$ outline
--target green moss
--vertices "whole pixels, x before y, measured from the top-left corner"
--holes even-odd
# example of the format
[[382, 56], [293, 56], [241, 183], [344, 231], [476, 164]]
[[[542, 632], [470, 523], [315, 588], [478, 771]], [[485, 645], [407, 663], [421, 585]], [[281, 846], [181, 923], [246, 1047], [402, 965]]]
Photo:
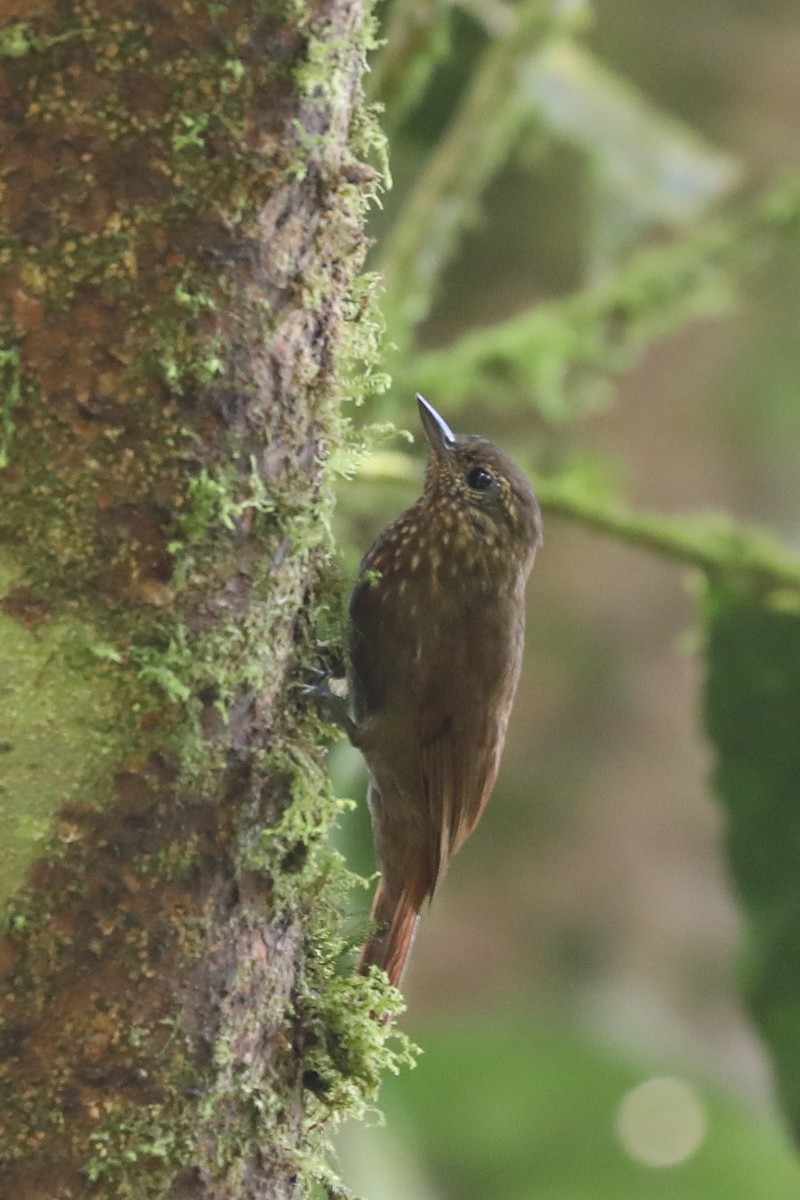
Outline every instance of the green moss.
[[14, 428], [14, 412], [21, 399], [22, 386], [20, 372], [20, 361], [18, 348], [0, 345], [0, 471], [8, 465], [11, 440]]
[[63, 229], [55, 242], [39, 246], [35, 252], [29, 251], [23, 277], [30, 294], [45, 297], [50, 311], [65, 310], [83, 288], [100, 287], [111, 297], [123, 299], [136, 283], [136, 250], [138, 230], [141, 220], [137, 220], [136, 213], [119, 217], [112, 228], [85, 233], [72, 229]]
[[[379, 306], [381, 281], [379, 276], [366, 272], [355, 281], [345, 311], [346, 322], [342, 343], [339, 351], [340, 359], [339, 369], [344, 397], [360, 406], [366, 398], [382, 394], [391, 385], [391, 378], [383, 369], [382, 349], [385, 332], [385, 324]], [[349, 442], [358, 444], [358, 436], [351, 431]]]
[[264, 481], [258, 472], [255, 460], [251, 457], [249, 477], [242, 481], [231, 466], [219, 468], [214, 471], [204, 468], [189, 481], [185, 503], [178, 519], [179, 538], [172, 545], [173, 552], [178, 553], [183, 549], [197, 545], [222, 529], [226, 531], [233, 530], [238, 519], [251, 510], [270, 516], [276, 511], [277, 499], [270, 494]]
[[184, 630], [179, 627], [164, 649], [151, 646], [132, 646], [131, 657], [138, 668], [139, 679], [146, 684], [151, 685], [160, 690], [169, 700], [186, 704], [192, 698], [192, 687], [186, 679], [188, 666], [192, 666], [194, 672], [191, 649], [188, 645]]
[[[447, 394], [449, 405], [459, 405], [480, 394], [492, 394], [497, 401], [534, 404], [548, 420], [566, 421], [597, 408], [607, 397], [610, 376], [630, 368], [645, 347], [691, 321], [729, 311], [741, 279], [768, 255], [783, 252], [789, 238], [796, 238], [800, 227], [800, 179], [796, 176], [746, 203], [730, 220], [705, 223], [676, 243], [642, 248], [606, 280], [558, 300], [542, 303], [500, 322], [467, 333], [446, 348], [431, 350], [396, 362], [401, 384], [431, 394]], [[403, 378], [405, 361], [412, 363], [413, 377]]]
[[36, 44], [36, 40], [30, 25], [24, 22], [16, 22], [6, 25], [0, 32], [0, 58], [8, 58], [12, 59], [24, 57], [31, 52]]
[[352, 948], [341, 934], [341, 914], [351, 888], [362, 881], [349, 872], [341, 856], [330, 847], [326, 837], [339, 811], [349, 803], [333, 796], [321, 766], [293, 742], [273, 757], [272, 766], [286, 782], [291, 799], [276, 827], [263, 831], [244, 856], [244, 864], [266, 872], [272, 881], [271, 901], [277, 910], [301, 920], [306, 948], [302, 972], [294, 991], [295, 1018], [303, 1032], [303, 1081], [306, 1116], [304, 1141], [287, 1141], [282, 1151], [307, 1180], [317, 1180], [330, 1195], [335, 1193], [339, 1182], [330, 1167], [330, 1127], [351, 1117], [360, 1118], [374, 1109], [383, 1075], [414, 1065], [418, 1051], [392, 1020], [404, 1010], [402, 996], [377, 969], [366, 977], [352, 974]]
[[787, 605], [790, 596], [800, 595], [800, 557], [790, 551], [768, 530], [738, 524], [726, 514], [707, 514], [689, 518], [676, 518], [629, 512], [623, 504], [590, 486], [578, 475], [566, 472], [560, 477], [540, 478], [537, 482], [537, 493], [544, 512], [554, 512], [610, 534], [621, 540], [649, 549], [675, 561], [700, 568], [714, 579], [724, 579], [727, 586], [751, 595], [777, 594], [780, 604]]
[[[92, 627], [74, 616], [50, 617], [45, 605], [13, 616], [8, 592], [13, 586], [24, 610], [26, 596], [13, 559], [4, 555], [0, 559], [0, 596], [7, 597], [7, 611], [0, 611], [0, 706], [4, 715], [0, 737], [0, 821], [4, 831], [0, 846], [0, 899], [4, 900], [22, 884], [27, 866], [43, 852], [52, 835], [54, 817], [66, 803], [90, 803], [109, 792], [115, 761], [115, 745], [124, 724], [117, 707], [119, 695], [114, 671], [101, 660], [115, 649], [107, 646], [98, 657]], [[56, 833], [65, 846], [78, 832], [66, 820]], [[59, 764], [58, 772], [53, 772], [53, 761]]]
[[[305, 746], [294, 737], [271, 749], [267, 759], [269, 774], [285, 795], [280, 817], [268, 828], [253, 831], [251, 840], [242, 847], [242, 865], [244, 869], [263, 871], [274, 880], [274, 903], [279, 912], [295, 911], [307, 904], [319, 881], [320, 863], [313, 853], [334, 823], [338, 814], [349, 803], [334, 796], [315, 745]], [[331, 861], [341, 868], [343, 864], [334, 857]]]
[[139, 1105], [105, 1102], [102, 1125], [88, 1134], [88, 1152], [84, 1173], [90, 1183], [112, 1187], [114, 1195], [127, 1200], [155, 1200], [165, 1194], [175, 1175], [175, 1162], [191, 1139], [191, 1119], [186, 1113], [178, 1120], [168, 1104], [158, 1103]]

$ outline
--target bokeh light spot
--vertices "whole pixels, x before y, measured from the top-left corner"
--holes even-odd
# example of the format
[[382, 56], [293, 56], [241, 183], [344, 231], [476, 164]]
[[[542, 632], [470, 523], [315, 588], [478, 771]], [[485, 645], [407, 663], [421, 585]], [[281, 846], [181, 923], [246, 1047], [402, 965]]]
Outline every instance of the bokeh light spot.
[[678, 1164], [692, 1156], [702, 1144], [707, 1132], [707, 1120], [705, 1107], [692, 1086], [679, 1078], [657, 1077], [640, 1084], [625, 1095], [618, 1109], [615, 1125], [617, 1135], [624, 1150], [633, 1159], [647, 1166], [664, 1167]]

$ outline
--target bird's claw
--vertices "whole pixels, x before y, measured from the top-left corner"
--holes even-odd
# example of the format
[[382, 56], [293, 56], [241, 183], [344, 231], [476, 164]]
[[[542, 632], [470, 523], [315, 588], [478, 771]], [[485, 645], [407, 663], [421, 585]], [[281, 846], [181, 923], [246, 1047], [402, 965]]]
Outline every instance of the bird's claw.
[[318, 683], [307, 685], [302, 688], [302, 695], [306, 698], [316, 701], [332, 722], [342, 729], [353, 745], [357, 745], [357, 725], [350, 715], [345, 698], [334, 693], [322, 679]]

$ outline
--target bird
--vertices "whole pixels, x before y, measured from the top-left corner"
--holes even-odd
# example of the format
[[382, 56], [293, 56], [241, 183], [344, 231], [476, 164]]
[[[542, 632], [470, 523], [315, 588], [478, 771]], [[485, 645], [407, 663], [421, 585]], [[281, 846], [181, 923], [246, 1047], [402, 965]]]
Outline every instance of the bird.
[[429, 401], [417, 392], [419, 416], [430, 449], [421, 498], [382, 531], [363, 558], [350, 602], [348, 681], [354, 717], [349, 726], [350, 738], [365, 757], [369, 775], [368, 800], [380, 877], [372, 908], [370, 930], [358, 961], [358, 971], [366, 975], [373, 966], [383, 969], [393, 985], [400, 988], [424, 901], [430, 900], [453, 859], [482, 817], [497, 776], [523, 657], [526, 583], [543, 535], [540, 509], [529, 480], [507, 454], [482, 436], [457, 435]]

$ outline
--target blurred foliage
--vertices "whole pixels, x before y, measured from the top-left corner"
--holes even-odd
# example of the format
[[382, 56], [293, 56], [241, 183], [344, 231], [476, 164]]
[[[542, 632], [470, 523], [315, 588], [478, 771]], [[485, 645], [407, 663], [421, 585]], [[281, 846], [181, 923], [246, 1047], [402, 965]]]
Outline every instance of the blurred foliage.
[[610, 376], [628, 368], [654, 339], [662, 337], [689, 321], [731, 309], [742, 272], [763, 254], [777, 251], [800, 232], [800, 179], [779, 186], [765, 197], [744, 208], [731, 220], [699, 227], [680, 241], [662, 248], [647, 247], [630, 257], [604, 282], [587, 287], [565, 299], [540, 305], [497, 324], [468, 332], [451, 345], [419, 355], [395, 372], [396, 380], [409, 389], [412, 375], [420, 389], [447, 396], [449, 408], [487, 391], [501, 401], [533, 403], [548, 420], [573, 419], [610, 396]]
[[717, 751], [715, 782], [729, 815], [727, 842], [731, 864], [745, 910], [748, 934], [744, 981], [750, 1007], [772, 1053], [780, 1094], [793, 1129], [800, 1132], [800, 821], [798, 817], [798, 786], [800, 782], [800, 595], [779, 596], [769, 605], [718, 584], [710, 586], [705, 606], [707, 626], [706, 724]]
[[[675, 1087], [675, 1100], [691, 1096], [692, 1120], [683, 1126], [666, 1104], [661, 1131], [642, 1104], [639, 1129], [632, 1137], [621, 1121], [622, 1107], [636, 1101], [635, 1087], [664, 1076], [641, 1065], [635, 1066], [563, 1029], [543, 1030], [512, 1016], [503, 1028], [476, 1021], [454, 1030], [438, 1026], [421, 1031], [427, 1054], [401, 1088], [387, 1083], [383, 1098], [389, 1124], [403, 1130], [430, 1179], [428, 1194], [470, 1200], [631, 1200], [794, 1200], [800, 1188], [800, 1167], [785, 1137], [773, 1126], [755, 1119], [742, 1105], [701, 1084]], [[383, 1180], [367, 1178], [354, 1163], [365, 1135], [352, 1135], [340, 1149], [346, 1166], [352, 1162], [359, 1186], [370, 1186], [370, 1200], [391, 1200], [408, 1195], [401, 1174]], [[657, 1169], [647, 1158], [673, 1158], [669, 1169]]]
[[[718, 759], [715, 783], [728, 815], [728, 853], [747, 917], [745, 995], [772, 1054], [782, 1103], [795, 1130], [800, 1129], [800, 828], [796, 815], [800, 754], [800, 558], [771, 531], [743, 524], [727, 513], [692, 516], [639, 512], [619, 494], [618, 473], [579, 444], [585, 421], [613, 403], [615, 378], [634, 367], [656, 342], [708, 317], [731, 316], [766, 262], [796, 263], [800, 246], [800, 173], [756, 186], [745, 164], [682, 122], [586, 46], [592, 14], [584, 0], [392, 0], [384, 9], [384, 45], [373, 63], [371, 94], [383, 106], [395, 187], [375, 219], [373, 267], [384, 276], [387, 362], [395, 383], [385, 396], [367, 399], [364, 415], [382, 429], [341, 494], [337, 520], [349, 572], [379, 525], [416, 496], [421, 464], [412, 448], [386, 441], [386, 427], [411, 421], [413, 391], [425, 391], [446, 416], [463, 409], [455, 428], [475, 426], [510, 448], [535, 479], [544, 511], [699, 572], [698, 620], [707, 630], [706, 720]], [[780, 1200], [798, 1195], [800, 1169], [776, 1124], [761, 1122], [718, 1095], [705, 1096], [709, 1135], [692, 1159], [660, 1174], [625, 1156], [613, 1134], [614, 1111], [641, 1071], [567, 1033], [540, 1034], [509, 1017], [507, 1027], [414, 1031], [429, 1055], [401, 1087], [414, 1121], [387, 1088], [386, 1108], [437, 1180], [428, 1186], [415, 1168], [370, 1192], [370, 1200], [437, 1196], [564, 1200], [706, 1200], [711, 1196]], [[624, 30], [621, 3], [615, 32], [630, 61], [642, 45], [641, 82], [661, 48], [646, 44], [643, 12]], [[781, 394], [783, 430], [796, 429], [796, 371], [777, 353], [770, 371]], [[729, 421], [750, 444], [762, 399], [749, 380], [730, 383], [743, 394]], [[765, 338], [796, 340], [779, 297], [764, 311]], [[536, 262], [555, 264], [546, 282], [535, 278]], [[362, 925], [366, 899], [356, 903]]]

